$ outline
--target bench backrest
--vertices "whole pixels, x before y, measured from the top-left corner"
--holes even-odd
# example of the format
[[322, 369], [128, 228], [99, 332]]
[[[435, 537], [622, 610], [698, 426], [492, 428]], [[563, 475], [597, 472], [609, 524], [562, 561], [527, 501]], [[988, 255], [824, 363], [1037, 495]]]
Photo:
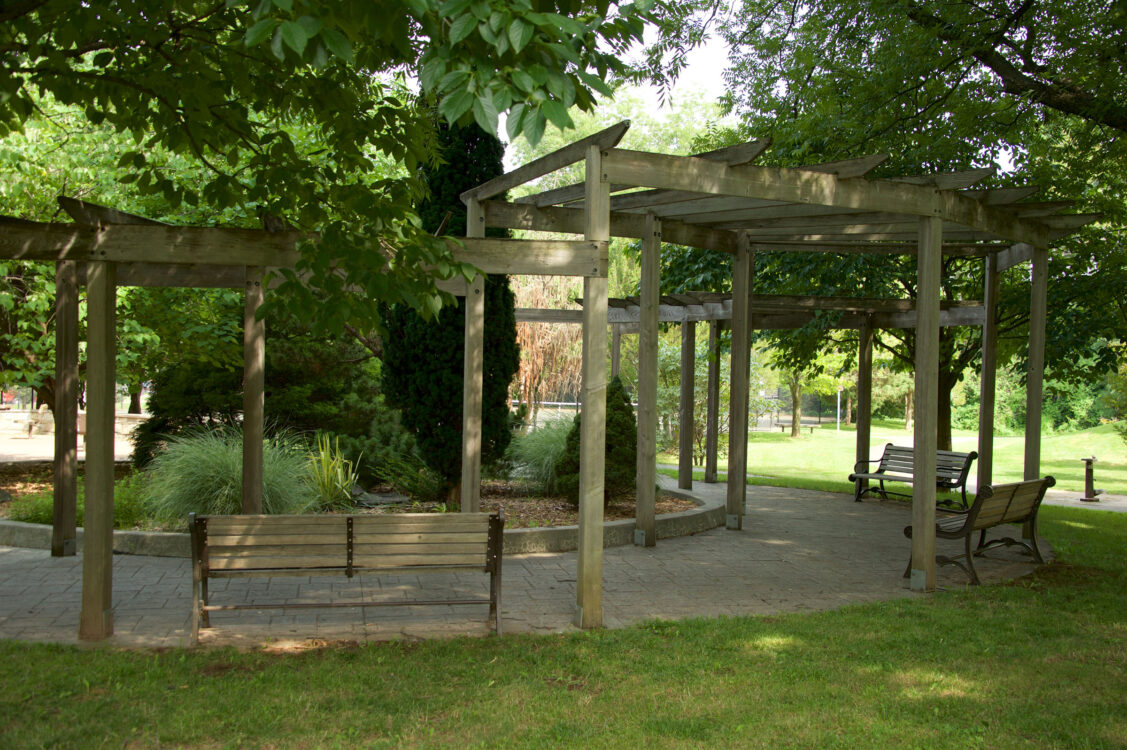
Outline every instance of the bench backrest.
[[1048, 476], [1043, 478], [980, 488], [968, 514], [967, 523], [975, 530], [989, 528], [997, 525], [1011, 523], [1023, 523], [1035, 516], [1048, 488], [1055, 484], [1055, 478]]
[[189, 516], [194, 562], [209, 571], [330, 570], [338, 571], [383, 570], [411, 567], [450, 567], [492, 569], [494, 558], [500, 554], [503, 522], [498, 514], [480, 513], [452, 513], [444, 514], [332, 515], [273, 515]]
[[[969, 453], [939, 450], [936, 455], [936, 479], [952, 481], [962, 484], [977, 453], [973, 451]], [[914, 474], [914, 451], [913, 447], [899, 446], [887, 443], [877, 471], [910, 475]]]

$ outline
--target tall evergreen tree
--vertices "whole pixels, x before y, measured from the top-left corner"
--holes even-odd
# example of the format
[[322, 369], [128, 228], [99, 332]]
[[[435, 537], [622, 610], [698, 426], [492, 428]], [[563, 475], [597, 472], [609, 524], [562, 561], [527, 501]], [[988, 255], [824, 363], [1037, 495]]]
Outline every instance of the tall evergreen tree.
[[[461, 455], [465, 301], [461, 298], [456, 306], [446, 307], [429, 323], [407, 306], [393, 307], [386, 319], [388, 334], [384, 347], [384, 386], [388, 401], [401, 410], [404, 423], [415, 435], [424, 460], [455, 489], [460, 476]], [[442, 163], [423, 174], [431, 195], [417, 210], [428, 231], [453, 236], [465, 236], [466, 210], [459, 197], [462, 192], [503, 173], [503, 146], [496, 137], [473, 124], [463, 128], [440, 128]], [[482, 418], [482, 459], [486, 463], [501, 457], [511, 438], [508, 405], [508, 388], [519, 366], [513, 295], [506, 276], [488, 276], [485, 288], [484, 364]], [[490, 230], [490, 236], [505, 236], [504, 230]]]

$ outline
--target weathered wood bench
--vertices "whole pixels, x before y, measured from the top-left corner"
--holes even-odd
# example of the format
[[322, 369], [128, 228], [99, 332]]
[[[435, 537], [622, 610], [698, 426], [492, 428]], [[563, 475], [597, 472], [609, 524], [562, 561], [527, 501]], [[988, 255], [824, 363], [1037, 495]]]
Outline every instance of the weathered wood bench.
[[[912, 447], [898, 446], [887, 443], [876, 470], [871, 472], [865, 470], [874, 462], [861, 460], [854, 466], [854, 473], [849, 475], [849, 480], [855, 484], [855, 501], [860, 501], [864, 494], [870, 492], [879, 494], [887, 499], [890, 494], [908, 498], [909, 494], [892, 492], [885, 487], [886, 482], [902, 482], [910, 484], [914, 482], [914, 451]], [[974, 450], [968, 453], [939, 450], [936, 457], [936, 488], [947, 490], [959, 490], [961, 494], [961, 504], [946, 499], [940, 500], [938, 504], [954, 507], [964, 510], [968, 507], [966, 485], [971, 465], [978, 455]], [[878, 481], [879, 485], [863, 486], [862, 480]]]
[[[974, 557], [993, 547], [1017, 545], [1026, 549], [1039, 565], [1044, 562], [1038, 547], [1036, 521], [1038, 511], [1048, 488], [1055, 484], [1054, 477], [1047, 477], [1015, 483], [979, 488], [971, 508], [965, 512], [938, 519], [935, 526], [936, 538], [964, 540], [964, 553], [953, 557], [937, 555], [936, 560], [939, 565], [955, 564], [967, 573], [972, 585], [979, 585], [979, 580], [973, 562]], [[987, 529], [1008, 524], [1023, 524], [1028, 535], [1028, 541], [1007, 537], [986, 541]], [[980, 532], [977, 548], [971, 551], [971, 539], [976, 531]], [[913, 526], [904, 528], [905, 537], [912, 538]], [[912, 563], [910, 559], [904, 577], [909, 577]]]
[[[781, 431], [784, 433], [791, 429], [791, 424], [778, 422], [776, 426], [780, 427]], [[800, 431], [803, 427], [808, 430], [809, 434], [813, 434], [815, 427], [811, 425], [801, 425], [800, 423], [799, 427]]]
[[[501, 604], [503, 515], [499, 513], [454, 513], [446, 514], [326, 515], [189, 515], [192, 556], [193, 584], [192, 643], [198, 642], [199, 627], [210, 627], [209, 612], [245, 609], [294, 609], [316, 607], [360, 607], [418, 605], [488, 604], [494, 631], [501, 636]], [[380, 574], [459, 571], [475, 570], [490, 574], [489, 598], [379, 601], [241, 603], [211, 604], [207, 585], [211, 579], [252, 576], [302, 576], [369, 573]]]

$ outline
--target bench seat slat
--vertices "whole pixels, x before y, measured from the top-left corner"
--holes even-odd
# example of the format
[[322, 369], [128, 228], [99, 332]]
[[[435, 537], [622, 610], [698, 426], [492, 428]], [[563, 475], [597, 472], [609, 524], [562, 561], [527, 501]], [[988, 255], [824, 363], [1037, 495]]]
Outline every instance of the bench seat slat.
[[485, 553], [484, 541], [476, 543], [435, 543], [421, 542], [417, 543], [365, 544], [354, 544], [353, 549], [354, 560], [361, 555], [411, 554], [417, 554], [421, 555], [451, 553], [458, 554], [477, 554], [483, 557]]
[[208, 534], [224, 535], [251, 534], [266, 532], [275, 534], [338, 533], [344, 534], [347, 522], [345, 517], [323, 516], [278, 516], [266, 521], [260, 517], [236, 518], [210, 517], [206, 519]]
[[362, 568], [389, 567], [395, 568], [407, 566], [436, 565], [479, 566], [485, 566], [485, 553], [475, 554], [373, 554], [353, 555], [353, 568]]
[[288, 554], [284, 555], [244, 557], [223, 557], [209, 560], [208, 565], [211, 570], [281, 569], [292, 568], [308, 569], [314, 571], [319, 568], [343, 569], [341, 554], [298, 556]]
[[427, 533], [416, 531], [395, 532], [381, 531], [362, 531], [356, 530], [354, 534], [354, 544], [406, 544], [426, 542], [431, 543], [471, 543], [482, 544], [488, 537], [488, 533], [475, 531], [469, 532], [443, 532]]
[[392, 526], [418, 524], [424, 524], [430, 527], [475, 527], [488, 528], [489, 513], [452, 513], [440, 514], [418, 513], [388, 513], [384, 514], [358, 515], [353, 516], [354, 527], [373, 526]]
[[336, 555], [338, 564], [343, 564], [347, 553], [346, 541], [342, 540], [338, 543], [330, 544], [314, 544], [300, 545], [278, 544], [239, 546], [209, 546], [209, 560], [213, 561], [221, 558], [243, 558], [272, 557], [284, 554], [299, 559], [332, 555]]
[[278, 534], [268, 532], [233, 534], [216, 534], [209, 531], [208, 538], [209, 549], [215, 549], [221, 547], [256, 546], [310, 544], [334, 544], [345, 545], [347, 541], [346, 528], [330, 533]]

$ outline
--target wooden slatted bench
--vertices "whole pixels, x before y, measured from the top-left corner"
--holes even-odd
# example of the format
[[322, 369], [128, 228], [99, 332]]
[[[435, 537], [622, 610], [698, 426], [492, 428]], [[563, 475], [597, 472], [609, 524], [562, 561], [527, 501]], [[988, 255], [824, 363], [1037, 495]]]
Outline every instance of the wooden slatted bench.
[[[885, 487], [885, 482], [902, 482], [911, 484], [914, 480], [914, 451], [912, 447], [898, 446], [887, 443], [876, 470], [872, 472], [865, 471], [871, 465], [872, 461], [859, 461], [848, 479], [855, 484], [855, 501], [859, 502], [864, 494], [870, 492], [879, 494], [887, 499], [890, 494], [906, 497], [911, 495], [892, 492]], [[962, 510], [967, 510], [966, 485], [971, 465], [978, 455], [974, 450], [968, 453], [939, 450], [936, 457], [937, 489], [960, 490], [962, 503], [956, 507]], [[956, 500], [939, 500], [940, 505], [957, 506]], [[863, 486], [862, 480], [878, 481], [879, 486]]]
[[[230, 610], [325, 607], [357, 607], [418, 605], [487, 604], [496, 635], [501, 636], [501, 606], [502, 554], [504, 518], [501, 513], [452, 513], [444, 514], [330, 515], [189, 515], [193, 579], [192, 643], [198, 642], [199, 627], [210, 627], [209, 612]], [[211, 604], [207, 583], [212, 579], [253, 576], [303, 576], [342, 574], [350, 578], [357, 573], [406, 573], [459, 571], [475, 570], [490, 574], [489, 598], [388, 601], [241, 603]]]
[[[953, 564], [963, 569], [969, 576], [972, 585], [978, 585], [979, 581], [972, 558], [993, 547], [1017, 545], [1026, 549], [1039, 565], [1044, 562], [1038, 547], [1036, 521], [1038, 511], [1047, 490], [1056, 483], [1052, 475], [1043, 478], [980, 488], [970, 509], [964, 513], [960, 513], [937, 520], [935, 530], [937, 539], [964, 539], [964, 553], [955, 557], [937, 556], [936, 560], [939, 565]], [[986, 541], [987, 529], [1009, 524], [1025, 525], [1028, 541], [1007, 537]], [[978, 544], [972, 553], [971, 539], [976, 531], [980, 532]], [[909, 526], [904, 529], [905, 536], [911, 539], [913, 527]], [[904, 577], [910, 576], [911, 564], [910, 559]]]

